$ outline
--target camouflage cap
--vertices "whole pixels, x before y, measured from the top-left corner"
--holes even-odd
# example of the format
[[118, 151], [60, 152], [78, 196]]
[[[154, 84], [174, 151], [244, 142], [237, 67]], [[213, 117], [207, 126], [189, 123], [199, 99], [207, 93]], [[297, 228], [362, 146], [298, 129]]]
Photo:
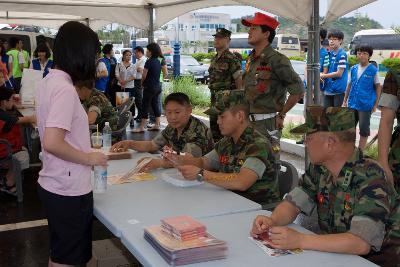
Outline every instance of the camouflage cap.
[[224, 28], [217, 28], [216, 33], [212, 36], [217, 37], [226, 37], [230, 38], [231, 36], [231, 34], [232, 32]]
[[293, 128], [290, 132], [294, 134], [298, 134], [313, 133], [319, 131], [326, 131], [331, 132], [342, 131], [351, 129], [355, 129], [355, 116], [353, 111], [347, 108], [341, 107], [331, 107], [325, 108], [321, 106], [308, 106], [306, 109], [306, 122], [298, 127]]
[[230, 108], [234, 106], [244, 104], [248, 104], [244, 96], [244, 90], [224, 90], [216, 93], [215, 97], [216, 97], [215, 105], [210, 107], [209, 109], [204, 112], [205, 114], [210, 115], [219, 115]]

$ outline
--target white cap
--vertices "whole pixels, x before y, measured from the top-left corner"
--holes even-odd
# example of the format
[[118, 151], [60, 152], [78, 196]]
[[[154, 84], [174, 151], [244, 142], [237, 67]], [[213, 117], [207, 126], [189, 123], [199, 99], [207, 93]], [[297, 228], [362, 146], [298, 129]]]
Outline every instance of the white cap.
[[109, 126], [109, 122], [105, 122], [105, 126]]

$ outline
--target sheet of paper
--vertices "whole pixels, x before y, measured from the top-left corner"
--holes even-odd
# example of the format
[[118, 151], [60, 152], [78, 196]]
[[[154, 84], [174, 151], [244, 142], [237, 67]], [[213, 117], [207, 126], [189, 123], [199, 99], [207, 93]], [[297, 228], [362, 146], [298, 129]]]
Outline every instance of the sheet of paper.
[[139, 181], [145, 181], [154, 180], [156, 177], [150, 173], [141, 172], [141, 169], [148, 163], [153, 159], [150, 157], [146, 157], [138, 164], [132, 169], [126, 173], [124, 174], [111, 175], [107, 177], [107, 180], [108, 184], [118, 184], [134, 182]]
[[162, 171], [161, 176], [161, 178], [165, 181], [178, 187], [188, 187], [197, 186], [202, 184], [205, 182], [200, 182], [196, 180], [192, 181], [190, 180], [186, 180], [178, 170], [174, 168], [170, 168], [172, 169], [167, 169]]
[[26, 67], [23, 71], [23, 75], [22, 77], [20, 94], [21, 100], [21, 104], [24, 106], [33, 106], [35, 103], [35, 96], [36, 86], [39, 81], [43, 78], [43, 74], [41, 71], [30, 69], [26, 69]]
[[266, 241], [260, 238], [258, 239], [251, 237], [248, 238], [251, 240], [269, 256], [273, 257], [277, 257], [282, 256], [299, 254], [303, 252], [303, 250], [299, 249], [290, 250], [282, 249], [275, 249], [270, 246]]

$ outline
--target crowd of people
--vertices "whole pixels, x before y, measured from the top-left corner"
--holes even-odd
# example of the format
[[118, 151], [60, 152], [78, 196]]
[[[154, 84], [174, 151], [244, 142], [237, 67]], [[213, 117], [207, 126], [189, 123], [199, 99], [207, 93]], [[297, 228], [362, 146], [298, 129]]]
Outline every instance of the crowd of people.
[[52, 53], [51, 47], [42, 34], [37, 37], [37, 46], [31, 58], [30, 53], [23, 49], [23, 42], [19, 37], [15, 36], [12, 37], [8, 40], [0, 40], [0, 86], [4, 86], [9, 89], [13, 89], [18, 94], [21, 88], [21, 84], [24, 68], [28, 68], [40, 71], [43, 73], [43, 77], [45, 77], [53, 66]]
[[[239, 59], [229, 51], [230, 31], [220, 28], [213, 37], [217, 54], [210, 65], [210, 80], [211, 104], [205, 113], [210, 116], [210, 128], [193, 116], [190, 98], [185, 93], [172, 93], [165, 98], [164, 105], [168, 127], [160, 130], [160, 99], [162, 77], [166, 77], [165, 63], [159, 46], [154, 43], [148, 44], [145, 57], [143, 47], [133, 48], [137, 63], [131, 63], [132, 51], [124, 51], [121, 64], [112, 57], [112, 45], [106, 44], [102, 49], [104, 56], [100, 55], [100, 44], [97, 34], [88, 27], [78, 22], [68, 22], [59, 28], [52, 51], [53, 67], [44, 73], [50, 58], [43, 45], [38, 49], [36, 65], [40, 67], [46, 77], [38, 84], [36, 98], [36, 117], [43, 154], [43, 165], [39, 174], [38, 193], [45, 209], [49, 227], [50, 243], [49, 266], [69, 266], [85, 264], [91, 257], [93, 197], [90, 181], [90, 168], [96, 165], [107, 166], [107, 157], [102, 152], [93, 152], [90, 145], [89, 124], [100, 124], [117, 118], [109, 95], [122, 90], [134, 95], [140, 123], [135, 132], [144, 132], [150, 107], [154, 110], [155, 125], [149, 129], [159, 131], [155, 139], [146, 141], [124, 140], [113, 145], [110, 152], [119, 152], [131, 149], [142, 152], [163, 152], [163, 158], [153, 159], [141, 168], [145, 173], [158, 168], [177, 168], [186, 179], [208, 182], [232, 191], [273, 210], [272, 216], [257, 216], [250, 227], [252, 236], [268, 233], [270, 247], [284, 249], [303, 249], [360, 255], [382, 266], [397, 266], [400, 255], [400, 202], [399, 193], [400, 159], [399, 155], [400, 139], [398, 133], [391, 139], [392, 126], [400, 105], [400, 69], [388, 71], [381, 95], [376, 67], [368, 62], [373, 52], [369, 46], [362, 46], [357, 49], [359, 64], [350, 69], [350, 82], [347, 81], [348, 57], [340, 47], [344, 34], [336, 30], [328, 32], [329, 50], [322, 56], [321, 77], [324, 106], [308, 106], [305, 113], [305, 123], [291, 130], [293, 134], [304, 135], [310, 164], [298, 185], [282, 199], [278, 178], [280, 167], [280, 139], [286, 114], [304, 96], [304, 85], [292, 67], [288, 58], [271, 47], [279, 22], [266, 14], [256, 13], [254, 17], [241, 20], [244, 25], [249, 27], [249, 42], [254, 48], [242, 71]], [[364, 156], [363, 151], [369, 132], [369, 121], [372, 111], [379, 107], [382, 111], [379, 139], [379, 162]], [[287, 227], [300, 213], [311, 215], [316, 208], [321, 233], [316, 235], [304, 234]], [[0, 92], [0, 119], [3, 133], [19, 123], [30, 122], [29, 118], [16, 119], [2, 114], [13, 105], [8, 102], [13, 92], [3, 86]], [[18, 43], [10, 54], [20, 72], [26, 61]], [[360, 144], [356, 147], [356, 123], [360, 124]], [[7, 178], [7, 187], [13, 183]], [[66, 55], [74, 56], [71, 61]], [[325, 39], [322, 31], [321, 42]]]

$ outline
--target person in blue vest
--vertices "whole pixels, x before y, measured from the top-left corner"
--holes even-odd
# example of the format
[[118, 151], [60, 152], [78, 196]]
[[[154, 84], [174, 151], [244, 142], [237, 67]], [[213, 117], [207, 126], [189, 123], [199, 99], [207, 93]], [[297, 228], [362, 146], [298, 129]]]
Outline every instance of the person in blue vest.
[[347, 86], [343, 106], [353, 109], [355, 113], [356, 123], [359, 123], [360, 136], [359, 147], [362, 151], [365, 148], [370, 131], [370, 122], [371, 114], [376, 111], [379, 102], [381, 91], [381, 86], [379, 81], [378, 70], [376, 66], [368, 61], [373, 53], [372, 47], [368, 45], [361, 45], [355, 48], [357, 59], [359, 63], [353, 66], [350, 71], [351, 75], [351, 79]]
[[39, 43], [39, 44], [34, 52], [34, 58], [30, 67], [32, 69], [40, 71], [43, 73], [43, 78], [49, 73], [49, 69], [51, 69], [53, 65], [53, 60], [50, 59], [51, 53], [50, 49], [46, 45], [45, 43]]
[[115, 71], [117, 63], [117, 59], [114, 56], [113, 45], [111, 44], [105, 44], [102, 50], [104, 56], [102, 60], [104, 61], [107, 67], [108, 73], [106, 89], [106, 94], [111, 102], [115, 107], [116, 103], [116, 93], [119, 89], [117, 83], [118, 82], [115, 76]]
[[101, 57], [101, 53], [99, 50], [98, 56], [96, 72], [96, 75], [95, 88], [101, 92], [104, 93], [106, 92], [107, 84], [109, 75], [110, 67], [109, 61]]
[[328, 38], [330, 51], [329, 55], [329, 64], [328, 73], [324, 74], [323, 72], [320, 76], [324, 83], [324, 99], [323, 103], [325, 107], [338, 107], [342, 106], [346, 89], [348, 77], [348, 64], [347, 55], [345, 51], [341, 47], [343, 40], [344, 36], [343, 32], [337, 30], [333, 30], [328, 33]]

